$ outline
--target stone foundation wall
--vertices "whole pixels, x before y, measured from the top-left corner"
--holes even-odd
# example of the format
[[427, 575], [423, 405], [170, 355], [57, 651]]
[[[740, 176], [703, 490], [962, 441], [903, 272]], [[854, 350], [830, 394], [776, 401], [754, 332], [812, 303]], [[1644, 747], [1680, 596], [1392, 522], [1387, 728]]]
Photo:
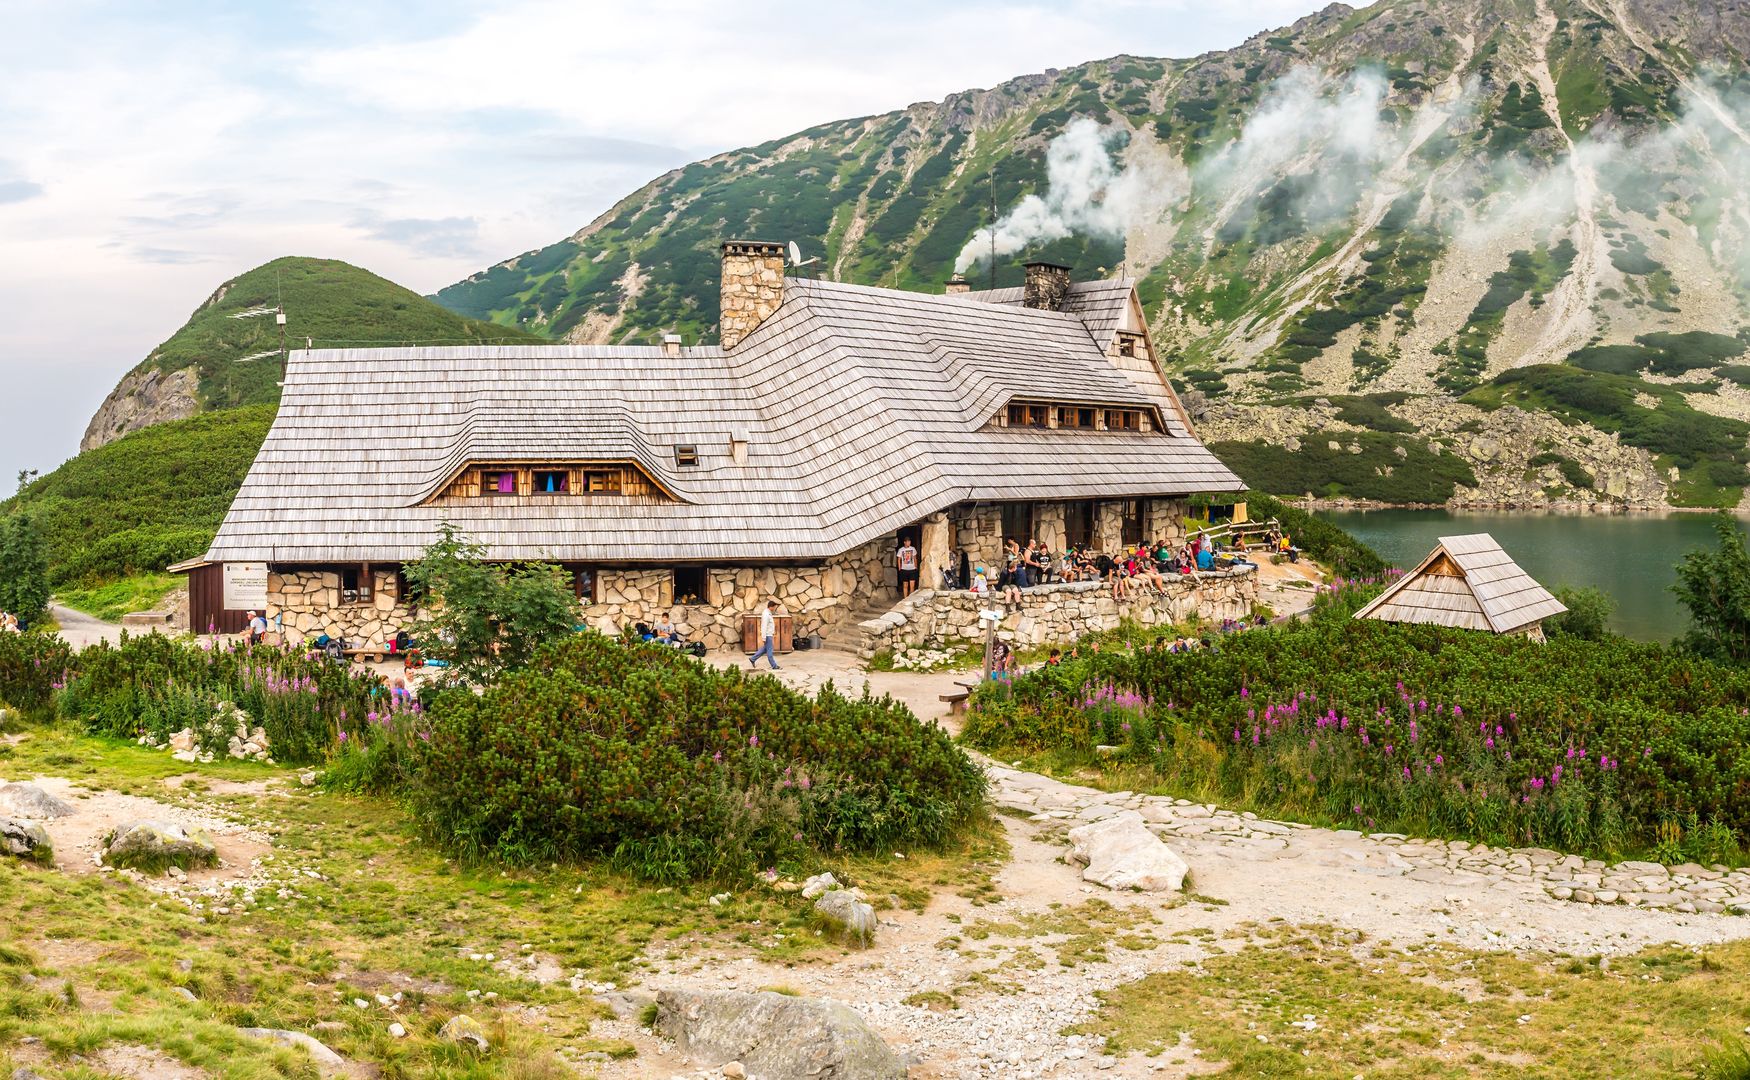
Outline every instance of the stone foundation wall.
[[265, 614], [270, 622], [280, 617], [286, 642], [296, 644], [326, 633], [361, 645], [378, 646], [386, 643], [400, 628], [413, 628], [419, 619], [397, 593], [399, 579], [395, 571], [372, 571], [372, 599], [348, 605], [340, 602], [340, 574], [330, 571], [287, 571], [268, 574], [268, 601]]
[[584, 608], [585, 623], [610, 635], [639, 623], [654, 624], [664, 612], [671, 616], [684, 637], [714, 649], [739, 645], [743, 616], [759, 613], [767, 599], [777, 599], [793, 621], [794, 635], [826, 634], [849, 621], [852, 614], [871, 607], [885, 607], [898, 598], [897, 572], [893, 564], [894, 539], [885, 537], [814, 567], [713, 567], [706, 570], [706, 594], [698, 604], [676, 604], [669, 570], [603, 570], [598, 577], [598, 601]]
[[977, 614], [982, 608], [1006, 611], [997, 636], [1018, 645], [1066, 644], [1087, 633], [1113, 629], [1125, 618], [1145, 626], [1175, 624], [1196, 618], [1208, 623], [1248, 616], [1257, 600], [1257, 573], [1243, 566], [1230, 573], [1208, 574], [1169, 581], [1165, 596], [1137, 595], [1123, 601], [1113, 600], [1106, 582], [1080, 582], [1023, 589], [1020, 606], [1004, 606], [996, 595], [977, 596], [965, 591], [920, 590], [881, 617], [858, 624], [864, 636], [862, 651], [866, 657], [879, 650], [982, 640]]

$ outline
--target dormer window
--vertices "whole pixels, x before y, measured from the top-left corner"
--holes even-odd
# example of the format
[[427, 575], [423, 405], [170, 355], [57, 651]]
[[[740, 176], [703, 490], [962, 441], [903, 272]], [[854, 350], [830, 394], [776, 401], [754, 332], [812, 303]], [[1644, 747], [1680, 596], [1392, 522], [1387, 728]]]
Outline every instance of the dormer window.
[[1082, 428], [1091, 429], [1096, 427], [1097, 410], [1089, 407], [1059, 406], [1058, 411], [1058, 428]]
[[700, 461], [697, 445], [676, 445], [675, 450], [675, 466], [684, 468], [697, 467]]
[[1110, 409], [1106, 411], [1106, 425], [1108, 430], [1137, 431], [1141, 429], [1142, 416], [1140, 410]]
[[486, 495], [513, 495], [517, 493], [516, 472], [509, 470], [500, 471], [496, 470], [488, 470], [482, 473], [481, 492]]
[[1050, 426], [1050, 408], [1044, 405], [1024, 404], [1015, 403], [1008, 406], [1007, 419], [1009, 427], [1026, 427], [1045, 428]]
[[533, 491], [537, 494], [565, 494], [569, 492], [570, 486], [570, 476], [569, 471], [552, 470], [539, 470], [534, 473]]
[[583, 473], [582, 491], [592, 494], [620, 494], [622, 490], [622, 473], [617, 470], [590, 470]]

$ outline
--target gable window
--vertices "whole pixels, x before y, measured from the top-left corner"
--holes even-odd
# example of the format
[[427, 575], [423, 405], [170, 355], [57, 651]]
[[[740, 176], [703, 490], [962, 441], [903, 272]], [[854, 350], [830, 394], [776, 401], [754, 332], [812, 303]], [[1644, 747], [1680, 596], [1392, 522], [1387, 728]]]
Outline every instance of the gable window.
[[1109, 430], [1116, 430], [1133, 431], [1140, 430], [1141, 422], [1141, 413], [1136, 410], [1128, 410], [1112, 409], [1106, 411], [1106, 425]]
[[699, 465], [699, 453], [696, 445], [676, 445], [675, 450], [675, 460], [677, 467], [695, 467]]
[[1142, 355], [1145, 350], [1142, 344], [1142, 337], [1138, 334], [1120, 331], [1117, 337], [1117, 350], [1119, 355], [1125, 357], [1134, 357]]
[[1045, 428], [1049, 426], [1050, 409], [1043, 405], [1019, 404], [1009, 404], [1007, 412], [1008, 426]]
[[509, 470], [485, 470], [482, 475], [481, 492], [485, 495], [515, 495], [517, 491], [516, 472]]
[[619, 494], [622, 490], [622, 474], [616, 470], [585, 471], [583, 477], [582, 490], [589, 493], [600, 494]]
[[534, 480], [533, 489], [536, 494], [563, 494], [569, 492], [569, 472], [562, 470], [543, 470], [534, 472]]

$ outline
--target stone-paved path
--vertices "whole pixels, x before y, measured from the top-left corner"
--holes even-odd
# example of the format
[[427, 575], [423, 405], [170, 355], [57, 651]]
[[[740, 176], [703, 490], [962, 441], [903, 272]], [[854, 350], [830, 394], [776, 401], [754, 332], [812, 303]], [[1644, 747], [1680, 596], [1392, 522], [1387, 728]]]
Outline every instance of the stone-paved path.
[[1750, 915], [1750, 871], [1686, 864], [1670, 867], [1654, 863], [1629, 861], [1613, 864], [1538, 848], [1496, 848], [1461, 841], [1411, 840], [1399, 834], [1320, 829], [1294, 823], [1273, 821], [1183, 800], [1125, 792], [1107, 793], [992, 764], [989, 769], [994, 799], [999, 806], [1032, 812], [1037, 820], [1081, 824], [1127, 809], [1139, 811], [1154, 831], [1197, 867], [1189, 852], [1209, 852], [1273, 866], [1273, 875], [1293, 865], [1339, 868], [1371, 876], [1467, 887], [1486, 885], [1582, 904], [1619, 905], [1678, 913]]
[[[1212, 1068], [1188, 1042], [1154, 1057], [1107, 1054], [1098, 1038], [1071, 1033], [1100, 1009], [1099, 993], [1161, 971], [1194, 970], [1213, 953], [1237, 950], [1272, 923], [1331, 926], [1354, 932], [1371, 947], [1444, 944], [1466, 949], [1581, 956], [1625, 954], [1667, 941], [1692, 948], [1750, 936], [1750, 919], [1730, 914], [1750, 903], [1750, 874], [1693, 866], [1665, 868], [1643, 863], [1605, 864], [1537, 849], [1500, 849], [1284, 823], [1159, 796], [1104, 792], [984, 761], [1011, 846], [1011, 858], [995, 878], [1002, 900], [976, 908], [951, 892], [939, 892], [925, 912], [885, 911], [872, 948], [831, 962], [790, 965], [753, 956], [653, 955], [642, 988], [755, 989], [782, 984], [805, 995], [843, 1001], [912, 1062], [918, 1080], [979, 1077], [1117, 1080], [1201, 1075]], [[1126, 810], [1136, 810], [1191, 867], [1189, 904], [1168, 896], [1109, 891], [1081, 880], [1079, 867], [1064, 862], [1069, 828]], [[1035, 949], [1056, 949], [1062, 937], [999, 928], [1024, 926], [1031, 917], [1073, 916], [1096, 898], [1137, 916], [1154, 943], [1074, 964], [1039, 963]], [[722, 1074], [676, 1059], [672, 1048], [628, 1020], [604, 1023], [602, 1035], [629, 1039], [640, 1049], [637, 1059], [602, 1066], [602, 1080], [651, 1076], [719, 1080]], [[931, 1009], [926, 997], [954, 995], [954, 1010]], [[967, 933], [981, 919], [990, 936]]]

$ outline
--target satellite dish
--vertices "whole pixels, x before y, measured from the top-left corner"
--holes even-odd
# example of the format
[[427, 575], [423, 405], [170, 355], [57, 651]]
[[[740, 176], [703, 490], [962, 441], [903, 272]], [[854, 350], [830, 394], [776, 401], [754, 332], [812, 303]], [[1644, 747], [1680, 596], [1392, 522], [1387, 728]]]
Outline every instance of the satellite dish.
[[799, 265], [802, 261], [801, 251], [797, 243], [793, 241], [788, 243], [788, 255], [790, 262], [794, 265]]

